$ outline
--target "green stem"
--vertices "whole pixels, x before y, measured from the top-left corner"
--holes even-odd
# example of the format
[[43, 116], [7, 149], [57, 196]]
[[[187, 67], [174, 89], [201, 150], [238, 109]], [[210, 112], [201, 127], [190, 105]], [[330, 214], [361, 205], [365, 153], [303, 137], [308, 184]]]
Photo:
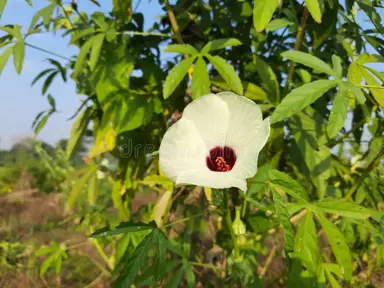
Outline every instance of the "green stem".
[[76, 249], [76, 248], [84, 246], [89, 244], [89, 242], [87, 241], [85, 242], [83, 242], [72, 245], [67, 247], [66, 250]]
[[232, 226], [232, 221], [230, 213], [229, 204], [229, 191], [228, 189], [224, 189], [223, 191], [224, 195], [224, 204], [226, 212], [225, 219], [228, 229], [230, 233], [233, 244], [234, 250], [234, 254], [236, 258], [240, 256], [238, 242], [237, 244], [237, 239]]
[[111, 271], [112, 270], [114, 269], [114, 268], [110, 260], [103, 250], [99, 243], [98, 243], [97, 239], [89, 239], [93, 244], [97, 250], [100, 255], [106, 263]]
[[50, 51], [39, 47], [28, 43], [26, 42], [25, 41], [25, 45], [32, 48], [40, 51], [54, 56], [68, 61], [71, 61], [71, 59], [66, 57]]
[[123, 32], [119, 32], [116, 34], [126, 34], [130, 35], [145, 36], [156, 36], [163, 37], [172, 38], [172, 36], [167, 34], [160, 33], [144, 32], [129, 31], [125, 31]]
[[380, 89], [384, 89], [384, 86], [367, 85], [355, 85], [362, 88], [369, 88]]
[[163, 226], [163, 228], [165, 228], [181, 223], [188, 221], [194, 218], [202, 216], [207, 214], [211, 212], [210, 211], [206, 211], [208, 212], [201, 213], [188, 217], [178, 220], [175, 221]]

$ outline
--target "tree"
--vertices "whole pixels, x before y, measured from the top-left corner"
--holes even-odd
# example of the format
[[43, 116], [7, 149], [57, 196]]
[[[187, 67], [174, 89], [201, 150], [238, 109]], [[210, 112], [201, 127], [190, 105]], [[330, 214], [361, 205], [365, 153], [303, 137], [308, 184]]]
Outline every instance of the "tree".
[[[361, 247], [356, 253], [359, 260], [370, 244], [378, 247], [376, 257], [378, 265], [382, 265], [382, 213], [378, 208], [384, 197], [382, 160], [383, 152], [383, 109], [384, 105], [383, 74], [369, 64], [383, 62], [383, 28], [380, 15], [381, 1], [292, 0], [218, 1], [178, 1], [178, 5], [171, 5], [168, 0], [160, 1], [165, 15], [147, 31], [143, 31], [144, 15], [133, 10], [131, 1], [114, 1], [111, 13], [95, 12], [91, 16], [81, 11], [81, 3], [73, 2], [68, 6], [53, 0], [35, 14], [27, 34], [23, 36], [19, 25], [3, 26], [1, 69], [13, 53], [15, 71], [21, 72], [26, 48], [43, 50], [27, 43], [30, 33], [59, 32], [78, 48], [80, 53], [69, 59], [48, 51], [52, 68], [42, 71], [33, 82], [44, 80], [42, 94], [47, 95], [51, 108], [38, 114], [34, 125], [37, 134], [56, 110], [54, 97], [46, 91], [55, 77], [76, 82], [78, 93], [88, 96], [79, 107], [66, 149], [68, 160], [72, 157], [90, 128], [94, 143], [87, 157], [88, 168], [82, 169], [68, 199], [69, 209], [77, 202], [84, 205], [76, 211], [87, 219], [87, 232], [111, 224], [101, 216], [104, 208], [115, 207], [120, 223], [95, 232], [94, 237], [124, 233], [110, 242], [119, 241], [119, 250], [109, 257], [101, 251], [108, 273], [118, 271], [117, 287], [154, 285], [161, 280], [170, 287], [193, 286], [198, 282], [203, 286], [258, 287], [268, 269], [269, 261], [256, 275], [257, 257], [262, 249], [255, 239], [266, 239], [271, 228], [283, 231], [285, 243], [283, 255], [287, 261], [288, 272], [284, 286], [311, 286], [327, 283], [338, 288], [341, 282], [362, 281], [355, 276], [364, 265], [352, 258], [350, 247]], [[202, 191], [190, 186], [178, 188], [159, 171], [156, 151], [166, 130], [188, 103], [208, 93], [225, 90], [233, 91], [258, 103], [264, 115], [272, 117], [271, 133], [266, 146], [260, 153], [258, 174], [249, 180], [247, 194], [232, 188], [230, 195], [204, 187], [205, 198], [200, 195], [200, 202], [193, 204], [192, 191]], [[213, 241], [226, 251], [226, 267], [202, 262], [208, 249], [199, 240], [198, 227], [203, 227], [210, 218], [219, 222], [223, 215], [228, 225], [217, 229]], [[150, 205], [141, 210], [140, 216], [133, 213], [133, 198], [147, 190], [159, 192], [159, 200], [154, 208]], [[106, 174], [111, 193], [106, 193], [108, 201], [99, 195], [98, 185], [101, 171]], [[118, 163], [118, 169], [110, 169], [101, 161], [112, 154]], [[164, 52], [174, 53], [171, 58], [163, 58], [159, 48], [165, 45]], [[318, 234], [327, 236], [328, 244], [318, 243]], [[205, 268], [225, 272], [211, 277]], [[185, 223], [184, 230], [175, 229], [174, 224]], [[275, 255], [277, 247], [273, 245], [268, 260]], [[204, 212], [201, 207], [209, 208], [212, 203], [217, 208]], [[101, 244], [93, 239], [98, 251], [102, 250]], [[236, 209], [234, 229], [231, 224]], [[94, 218], [94, 207], [100, 218]], [[369, 134], [368, 138], [363, 137], [363, 131]], [[351, 242], [348, 233], [354, 233]], [[82, 196], [87, 189], [88, 198]], [[98, 6], [103, 3], [90, 1]], [[104, 207], [97, 210], [97, 203]], [[173, 216], [177, 220], [168, 223]]]

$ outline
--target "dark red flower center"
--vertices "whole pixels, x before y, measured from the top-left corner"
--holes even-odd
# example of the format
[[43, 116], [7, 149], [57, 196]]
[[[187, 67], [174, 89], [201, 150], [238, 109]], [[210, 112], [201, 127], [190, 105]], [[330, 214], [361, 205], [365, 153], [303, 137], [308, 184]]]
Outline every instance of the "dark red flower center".
[[209, 156], [206, 157], [206, 164], [208, 168], [212, 171], [221, 172], [225, 172], [230, 171], [233, 167], [236, 161], [236, 156], [235, 151], [231, 148], [226, 146], [224, 147], [216, 147], [210, 150]]

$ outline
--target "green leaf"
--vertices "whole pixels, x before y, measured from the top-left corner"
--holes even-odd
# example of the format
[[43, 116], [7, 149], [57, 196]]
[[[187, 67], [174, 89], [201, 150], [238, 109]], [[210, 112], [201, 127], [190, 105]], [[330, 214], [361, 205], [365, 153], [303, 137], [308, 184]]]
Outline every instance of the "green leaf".
[[282, 53], [281, 56], [290, 60], [294, 62], [299, 63], [306, 66], [311, 68], [318, 72], [324, 73], [335, 77], [336, 78], [338, 77], [337, 76], [333, 69], [327, 64], [320, 59], [307, 53], [306, 53], [299, 51], [290, 50]]
[[380, 13], [377, 12], [374, 6], [374, 1], [368, 0], [358, 0], [357, 2], [359, 6], [367, 15], [370, 19], [372, 23], [375, 27], [379, 33], [383, 34], [384, 32], [384, 28], [382, 24], [381, 23], [382, 19], [381, 18]]
[[116, 280], [116, 287], [120, 288], [131, 287], [134, 281], [137, 276], [139, 271], [145, 264], [147, 256], [153, 246], [154, 242], [157, 237], [156, 233], [158, 233], [157, 230], [154, 230], [143, 239], [132, 254], [124, 268], [124, 270]]
[[346, 118], [347, 120], [348, 106], [348, 98], [347, 89], [344, 85], [340, 85], [338, 93], [336, 94], [330, 114], [329, 119], [327, 126], [327, 133], [330, 138], [334, 138], [339, 132], [344, 125]]
[[130, 217], [130, 212], [124, 204], [122, 198], [122, 189], [124, 189], [123, 192], [125, 192], [125, 188], [120, 181], [115, 181], [113, 185], [112, 192], [112, 199], [114, 207], [116, 208], [119, 213], [120, 220], [121, 219], [127, 221]]
[[164, 99], [167, 99], [174, 91], [183, 79], [192, 65], [192, 64], [195, 59], [195, 57], [191, 57], [181, 61], [178, 65], [172, 68], [165, 80], [163, 88], [163, 95]]
[[171, 276], [165, 287], [168, 288], [177, 288], [181, 287], [180, 283], [184, 274], [184, 269], [180, 268], [175, 274], [174, 272], [172, 278]]
[[167, 241], [167, 237], [165, 235], [161, 230], [157, 230], [157, 235], [155, 243], [155, 252], [156, 256], [154, 265], [153, 282], [156, 286], [158, 280], [163, 278], [166, 273], [167, 268], [166, 251], [165, 241]]
[[204, 59], [202, 58], [204, 57], [199, 57], [196, 63], [195, 62], [192, 78], [192, 98], [195, 99], [199, 98], [199, 97], [210, 93], [211, 92], [210, 87], [210, 82], [206, 64]]
[[112, 228], [110, 227], [105, 227], [96, 231], [89, 236], [89, 237], [94, 238], [103, 237], [124, 233], [135, 232], [147, 230], [152, 230], [157, 228], [156, 222], [154, 221], [148, 222], [150, 223], [138, 222], [129, 221], [127, 222], [122, 222], [117, 226]]
[[90, 66], [91, 71], [93, 71], [95, 68], [98, 62], [98, 61], [102, 47], [104, 41], [105, 35], [103, 32], [92, 37], [93, 38], [93, 42], [91, 51], [89, 64]]
[[283, 227], [285, 239], [285, 251], [292, 251], [293, 249], [293, 230], [290, 221], [290, 216], [280, 195], [278, 191], [279, 190], [281, 190], [279, 188], [271, 185], [273, 197], [273, 201], [274, 201], [277, 214], [278, 217], [280, 222]]
[[299, 224], [295, 239], [294, 248], [294, 253], [292, 253], [292, 258], [299, 258], [306, 267], [311, 273], [316, 273], [317, 267], [321, 258], [317, 237], [316, 229], [314, 221], [312, 215], [312, 211], [308, 210], [306, 214]]
[[18, 41], [13, 47], [13, 60], [15, 69], [18, 74], [20, 74], [21, 73], [24, 61], [25, 53], [25, 45], [24, 41]]
[[32, 82], [31, 85], [32, 86], [39, 80], [44, 76], [49, 73], [52, 72], [56, 71], [53, 69], [47, 69], [45, 70], [44, 70], [37, 75]]
[[321, 23], [322, 14], [321, 12], [320, 5], [318, 0], [305, 0], [306, 5], [310, 13], [313, 18], [317, 23]]
[[354, 96], [355, 97], [357, 102], [361, 105], [363, 105], [365, 103], [366, 99], [363, 92], [362, 92], [360, 87], [357, 87], [352, 84], [348, 83], [344, 83], [341, 85], [345, 85], [349, 91], [351, 91]]
[[7, 0], [0, 0], [0, 19], [1, 17], [7, 3]]
[[45, 112], [46, 111], [42, 111], [38, 113], [35, 118], [31, 126], [32, 128], [33, 129], [39, 120], [43, 115]]
[[335, 71], [335, 75], [337, 79], [341, 79], [342, 77], [342, 67], [341, 58], [338, 56], [334, 54], [332, 56], [333, 70]]
[[219, 39], [208, 42], [202, 49], [201, 52], [202, 53], [204, 54], [213, 51], [223, 49], [227, 47], [230, 47], [242, 45], [241, 41], [235, 38], [227, 38], [223, 39]]
[[280, 101], [280, 87], [276, 75], [272, 69], [264, 60], [259, 57], [256, 57], [256, 63], [255, 63], [258, 74], [259, 74], [263, 84], [262, 83], [262, 88], [267, 91], [267, 97], [270, 103], [275, 104], [279, 103]]
[[79, 54], [78, 54], [74, 69], [75, 69], [74, 76], [75, 78], [81, 73], [84, 66], [85, 61], [89, 51], [90, 51], [94, 43], [96, 36], [96, 40], [100, 36], [96, 35], [88, 39], [81, 47]]
[[371, 63], [384, 62], [384, 58], [382, 56], [374, 54], [373, 54], [364, 53], [359, 56], [359, 58], [354, 62], [361, 65], [363, 65], [367, 63]]
[[196, 281], [192, 266], [190, 263], [185, 260], [184, 262], [183, 260], [183, 266], [185, 271], [185, 275], [187, 282], [187, 283], [190, 288], [195, 287], [195, 283]]
[[356, 219], [367, 219], [372, 216], [372, 211], [364, 207], [349, 201], [338, 199], [327, 199], [314, 203], [315, 206], [320, 209], [320, 211], [327, 213], [338, 214], [344, 217]]
[[277, 107], [272, 116], [272, 123], [275, 123], [293, 115], [300, 111], [314, 102], [330, 89], [338, 85], [338, 82], [334, 80], [318, 80], [313, 82], [303, 85], [295, 89], [289, 93]]
[[74, 153], [81, 142], [83, 136], [88, 126], [89, 121], [93, 111], [92, 107], [87, 107], [82, 113], [76, 120], [72, 126], [66, 149], [67, 160], [68, 159], [70, 159]]
[[56, 66], [60, 73], [62, 77], [63, 81], [67, 82], [66, 72], [65, 68], [57, 61], [53, 59], [48, 59], [48, 60], [52, 65]]
[[312, 78], [312, 76], [307, 70], [303, 69], [295, 69], [295, 72], [299, 75], [304, 84], [311, 82]]
[[55, 71], [51, 73], [46, 79], [42, 87], [42, 93], [44, 96], [50, 86], [53, 80], [59, 72], [60, 71]]
[[338, 282], [334, 277], [332, 273], [328, 270], [325, 269], [324, 272], [325, 270], [325, 276], [326, 276], [329, 283], [331, 287], [332, 288], [339, 288], [341, 287]]
[[13, 51], [13, 46], [10, 46], [1, 54], [0, 59], [0, 76], [9, 59]]
[[257, 32], [259, 32], [263, 31], [270, 21], [276, 9], [278, 4], [278, 0], [255, 0], [253, 12], [253, 20], [254, 26]]
[[88, 35], [93, 34], [97, 31], [96, 30], [94, 27], [88, 27], [90, 28], [80, 29], [82, 30], [74, 29], [73, 31], [70, 35], [70, 40], [69, 44], [74, 44], [80, 39]]
[[375, 79], [376, 78], [369, 73], [366, 69], [362, 69], [362, 72], [365, 79], [368, 85], [377, 87], [379, 88], [374, 88], [370, 87], [369, 89], [371, 93], [379, 105], [384, 108], [384, 89], [381, 89], [384, 87]]
[[149, 175], [142, 180], [141, 183], [147, 185], [151, 187], [153, 187], [156, 185], [160, 185], [167, 191], [173, 191], [174, 183], [173, 181], [168, 178], [164, 176], [158, 175]]
[[44, 127], [49, 118], [53, 113], [55, 111], [51, 111], [49, 112], [41, 118], [41, 119], [37, 124], [34, 130], [35, 136], [37, 137], [40, 132]]
[[191, 45], [189, 44], [175, 44], [167, 46], [164, 50], [164, 52], [170, 52], [184, 54], [195, 55], [199, 54], [199, 51]]
[[300, 170], [308, 180], [310, 179], [316, 188], [316, 193], [321, 200], [329, 187], [327, 180], [331, 175], [331, 156], [329, 148], [322, 144], [328, 140], [322, 130], [323, 126], [317, 124], [324, 121], [324, 117], [318, 112], [311, 107], [307, 107], [305, 112], [299, 112], [298, 115], [294, 115], [289, 122], [289, 128], [293, 136], [292, 146], [289, 150], [292, 156], [291, 160]]
[[89, 167], [88, 167], [84, 174], [78, 179], [75, 185], [74, 185], [70, 194], [67, 201], [67, 209], [70, 210], [72, 209], [75, 202], [77, 198], [82, 191], [89, 179], [92, 175], [94, 172], [95, 167], [91, 166]]
[[52, 15], [56, 6], [56, 3], [51, 3], [53, 4], [50, 4], [38, 11], [33, 17], [29, 27], [28, 31], [31, 31], [35, 26], [40, 18], [43, 18], [43, 23], [46, 29], [48, 30], [49, 28], [49, 23], [50, 25]]
[[267, 100], [267, 95], [265, 91], [257, 85], [250, 82], [243, 82], [244, 90], [244, 96], [250, 99], [255, 100], [259, 100], [263, 101]]
[[279, 19], [275, 19], [270, 22], [266, 27], [265, 29], [269, 31], [274, 31], [287, 26], [293, 24], [289, 19], [285, 18], [281, 18]]
[[51, 94], [47, 94], [49, 95], [47, 96], [49, 104], [50, 104], [51, 108], [52, 111], [56, 111], [56, 104], [55, 100]]
[[213, 56], [209, 54], [205, 55], [211, 63], [216, 69], [226, 82], [229, 86], [231, 90], [232, 90], [239, 95], [243, 95], [243, 89], [241, 81], [235, 70], [232, 65], [228, 64], [224, 59], [219, 56]]
[[56, 259], [57, 255], [56, 253], [52, 253], [46, 258], [40, 267], [40, 271], [39, 272], [40, 276], [43, 276], [47, 271], [53, 264], [53, 263]]
[[297, 200], [306, 202], [309, 201], [308, 193], [307, 192], [305, 188], [297, 181], [293, 179], [287, 174], [283, 172], [281, 172], [275, 169], [273, 169], [268, 171], [268, 174], [269, 178], [272, 183], [280, 186], [283, 188], [288, 189], [287, 194], [289, 194]]
[[345, 241], [343, 236], [336, 226], [333, 224], [323, 216], [319, 214], [316, 214], [317, 217], [324, 230], [336, 259], [338, 264], [342, 267], [341, 271], [343, 275], [346, 280], [350, 280], [352, 277], [352, 261], [350, 251], [348, 246]]

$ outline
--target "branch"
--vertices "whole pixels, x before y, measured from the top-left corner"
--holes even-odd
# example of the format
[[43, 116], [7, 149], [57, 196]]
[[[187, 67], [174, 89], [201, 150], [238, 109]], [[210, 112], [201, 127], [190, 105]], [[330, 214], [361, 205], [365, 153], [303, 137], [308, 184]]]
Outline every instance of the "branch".
[[384, 154], [384, 149], [383, 147], [375, 157], [364, 171], [360, 177], [359, 177], [355, 183], [350, 189], [346, 195], [343, 199], [346, 200], [348, 200], [358, 189], [364, 181], [365, 179], [378, 164]]
[[173, 12], [168, 0], [163, 1], [165, 2], [166, 8], [171, 25], [173, 31], [176, 39], [179, 44], [184, 44], [180, 31], [176, 18]]
[[260, 275], [259, 273], [260, 278], [263, 278], [265, 275], [271, 263], [276, 252], [276, 247], [274, 244], [266, 260], [264, 267], [261, 268]]
[[[304, 37], [304, 32], [306, 24], [309, 14], [307, 7], [305, 7], [304, 10], [301, 20], [301, 22], [298, 28], [295, 45], [294, 44], [294, 49], [295, 51], [299, 50], [300, 47]], [[289, 89], [288, 88], [293, 76], [295, 66], [294, 62], [291, 61], [289, 66], [289, 70], [286, 83], [285, 85], [285, 89]]]

